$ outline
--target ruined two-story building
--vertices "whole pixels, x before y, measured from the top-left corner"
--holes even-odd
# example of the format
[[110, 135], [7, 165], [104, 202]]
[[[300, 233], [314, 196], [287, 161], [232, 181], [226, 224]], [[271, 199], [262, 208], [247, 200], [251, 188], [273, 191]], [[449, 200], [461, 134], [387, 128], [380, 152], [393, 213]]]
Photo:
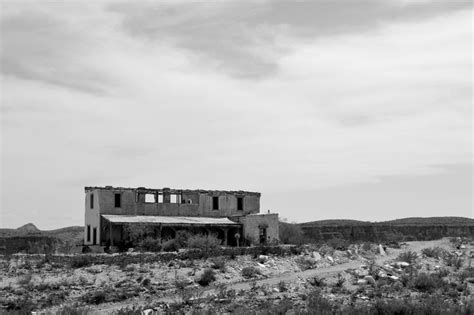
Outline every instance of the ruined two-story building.
[[165, 188], [161, 189], [138, 188], [107, 187], [85, 187], [85, 245], [107, 245], [114, 246], [124, 244], [129, 238], [127, 227], [135, 225], [139, 227], [147, 226], [152, 228], [154, 237], [165, 239], [175, 238], [177, 231], [183, 230], [196, 234], [215, 234], [227, 246], [236, 246], [245, 244], [272, 243], [278, 242], [278, 214], [270, 213], [260, 214], [260, 193], [244, 191], [190, 190]]

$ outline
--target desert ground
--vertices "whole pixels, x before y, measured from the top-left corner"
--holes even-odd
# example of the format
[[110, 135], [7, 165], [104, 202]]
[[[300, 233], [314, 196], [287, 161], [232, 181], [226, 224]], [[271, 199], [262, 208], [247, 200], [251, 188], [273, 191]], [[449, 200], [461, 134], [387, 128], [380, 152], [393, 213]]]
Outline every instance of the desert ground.
[[433, 313], [473, 313], [474, 268], [471, 264], [474, 248], [470, 239], [444, 238], [440, 240], [408, 242], [391, 247], [372, 243], [350, 244], [342, 251], [324, 244], [309, 244], [291, 248], [278, 255], [265, 254], [264, 246], [261, 254], [220, 256], [198, 259], [175, 260], [128, 264], [125, 258], [141, 254], [136, 252], [113, 254], [115, 263], [93, 264], [87, 259], [94, 255], [106, 255], [110, 254], [64, 255], [64, 263], [59, 263], [61, 257], [20, 254], [0, 257], [0, 302], [3, 312], [35, 311], [39, 314], [65, 314], [69, 313], [96, 314], [164, 313], [168, 312], [253, 313], [369, 313], [378, 309], [385, 309], [387, 314], [394, 313], [398, 310], [432, 307]]

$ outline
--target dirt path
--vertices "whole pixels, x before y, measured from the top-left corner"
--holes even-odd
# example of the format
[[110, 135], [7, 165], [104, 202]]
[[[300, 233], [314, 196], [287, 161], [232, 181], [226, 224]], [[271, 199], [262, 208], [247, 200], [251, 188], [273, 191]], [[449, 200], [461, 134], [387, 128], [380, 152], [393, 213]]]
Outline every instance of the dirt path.
[[[248, 290], [251, 286], [253, 282], [259, 286], [264, 285], [275, 286], [281, 281], [288, 283], [293, 283], [297, 281], [305, 281], [310, 278], [318, 276], [329, 275], [334, 275], [345, 270], [358, 268], [367, 262], [363, 257], [349, 262], [322, 268], [311, 269], [298, 272], [285, 272], [273, 275], [268, 278], [242, 282], [228, 283], [226, 285], [227, 289], [233, 289], [237, 291], [242, 290]], [[401, 253], [408, 250], [418, 252], [425, 248], [438, 246], [443, 248], [450, 249], [449, 239], [440, 239], [442, 240], [409, 242], [400, 249], [389, 248], [385, 256], [378, 255], [374, 257], [376, 264], [380, 265], [395, 259]], [[126, 306], [135, 305], [145, 305], [147, 300], [141, 299], [139, 300], [127, 301], [106, 305], [101, 305], [98, 311], [102, 313], [108, 313]], [[171, 303], [177, 301], [178, 297], [172, 292], [163, 297], [150, 297], [155, 302], [160, 302]], [[217, 287], [200, 288], [200, 296], [204, 297], [210, 294], [216, 293]]]

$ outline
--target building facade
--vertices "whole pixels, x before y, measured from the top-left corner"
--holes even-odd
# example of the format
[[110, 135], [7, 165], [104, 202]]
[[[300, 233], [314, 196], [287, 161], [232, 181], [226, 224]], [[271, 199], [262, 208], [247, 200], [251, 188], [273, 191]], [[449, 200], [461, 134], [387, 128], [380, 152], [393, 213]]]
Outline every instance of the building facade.
[[122, 244], [128, 240], [127, 226], [144, 226], [151, 227], [153, 231], [153, 237], [167, 239], [175, 237], [177, 232], [182, 230], [197, 234], [214, 234], [222, 240], [223, 245], [234, 246], [245, 244], [272, 243], [278, 242], [278, 214], [260, 214], [260, 193], [244, 191], [187, 190], [166, 188], [160, 189], [138, 188], [107, 187], [85, 187], [85, 245], [109, 245], [113, 246]]

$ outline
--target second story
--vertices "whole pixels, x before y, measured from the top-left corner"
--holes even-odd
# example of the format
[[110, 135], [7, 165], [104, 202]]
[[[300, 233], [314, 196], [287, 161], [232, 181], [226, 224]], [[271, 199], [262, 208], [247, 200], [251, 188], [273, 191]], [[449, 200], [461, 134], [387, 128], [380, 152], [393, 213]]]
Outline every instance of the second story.
[[260, 207], [260, 193], [243, 191], [190, 190], [165, 188], [161, 189], [153, 189], [141, 187], [137, 188], [128, 188], [105, 186], [107, 187], [85, 187], [85, 207], [86, 213], [95, 212], [102, 214], [133, 215], [176, 216], [189, 216], [222, 217], [239, 216], [259, 213]]

